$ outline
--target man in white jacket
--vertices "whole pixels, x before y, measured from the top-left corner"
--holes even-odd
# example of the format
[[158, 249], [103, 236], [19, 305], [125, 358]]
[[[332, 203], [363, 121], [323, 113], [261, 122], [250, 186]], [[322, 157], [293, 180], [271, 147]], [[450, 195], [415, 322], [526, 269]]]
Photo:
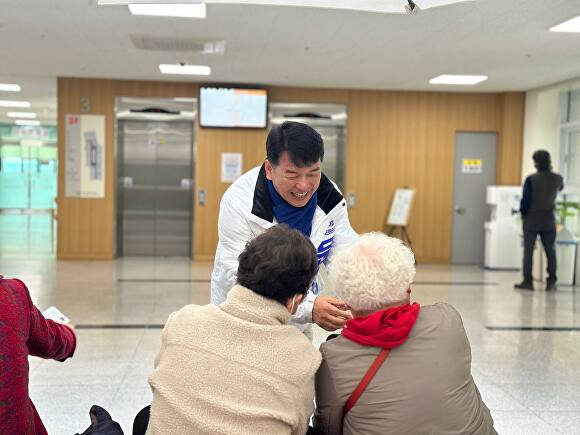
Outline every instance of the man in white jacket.
[[[319, 264], [330, 262], [332, 253], [351, 243], [358, 237], [349, 223], [345, 200], [335, 184], [322, 173], [324, 147], [322, 138], [313, 128], [301, 123], [287, 121], [271, 129], [266, 142], [267, 159], [261, 167], [254, 168], [235, 181], [224, 194], [221, 201], [218, 225], [219, 237], [211, 283], [211, 302], [217, 306], [225, 301], [227, 294], [235, 283], [239, 255], [244, 249], [246, 243], [273, 225], [284, 223], [304, 233], [311, 241], [317, 250]], [[329, 331], [342, 328], [350, 315], [345, 304], [341, 300], [328, 296], [318, 296], [322, 280], [318, 276], [294, 317], [293, 322], [302, 330], [307, 329], [312, 322]]]

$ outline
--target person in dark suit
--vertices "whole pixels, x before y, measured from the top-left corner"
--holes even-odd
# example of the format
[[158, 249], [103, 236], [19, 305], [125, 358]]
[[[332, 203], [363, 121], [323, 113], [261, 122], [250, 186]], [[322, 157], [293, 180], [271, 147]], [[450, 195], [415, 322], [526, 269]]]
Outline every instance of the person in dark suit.
[[538, 150], [532, 155], [537, 172], [527, 177], [524, 183], [520, 210], [523, 221], [524, 247], [523, 272], [523, 281], [515, 285], [515, 289], [529, 290], [533, 291], [532, 265], [534, 245], [539, 234], [547, 259], [547, 274], [546, 291], [555, 291], [557, 278], [556, 273], [557, 268], [555, 247], [556, 233], [556, 224], [554, 212], [555, 208], [555, 202], [558, 192], [563, 189], [563, 176], [552, 171], [551, 158], [549, 153], [544, 150]]

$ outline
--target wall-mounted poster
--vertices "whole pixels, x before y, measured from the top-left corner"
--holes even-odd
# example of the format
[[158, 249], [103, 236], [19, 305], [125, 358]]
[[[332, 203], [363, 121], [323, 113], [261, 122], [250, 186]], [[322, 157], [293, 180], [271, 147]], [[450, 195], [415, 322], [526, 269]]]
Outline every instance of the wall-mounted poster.
[[241, 176], [242, 172], [242, 161], [243, 155], [240, 153], [221, 153], [221, 182], [226, 183], [231, 183]]
[[65, 196], [81, 198], [103, 198], [105, 194], [105, 115], [81, 115], [71, 114], [66, 116], [65, 121], [66, 128], [65, 135]]

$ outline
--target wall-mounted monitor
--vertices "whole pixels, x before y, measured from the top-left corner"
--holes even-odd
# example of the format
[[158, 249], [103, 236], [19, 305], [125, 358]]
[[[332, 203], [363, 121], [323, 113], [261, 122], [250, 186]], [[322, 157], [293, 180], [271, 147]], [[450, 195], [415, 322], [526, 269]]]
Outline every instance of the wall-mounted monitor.
[[264, 128], [267, 126], [268, 104], [268, 95], [266, 89], [248, 88], [238, 88], [216, 87], [205, 86], [200, 88], [200, 127], [228, 128]]

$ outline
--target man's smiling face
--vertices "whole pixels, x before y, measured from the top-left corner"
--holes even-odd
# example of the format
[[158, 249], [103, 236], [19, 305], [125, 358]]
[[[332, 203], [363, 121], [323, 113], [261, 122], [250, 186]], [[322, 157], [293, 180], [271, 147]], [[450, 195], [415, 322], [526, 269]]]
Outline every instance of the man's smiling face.
[[314, 164], [302, 167], [296, 166], [291, 159], [287, 151], [280, 154], [278, 165], [272, 165], [267, 159], [265, 163], [266, 176], [268, 180], [271, 180], [277, 192], [286, 202], [295, 207], [304, 207], [318, 188], [320, 184], [322, 172], [322, 163], [320, 160]]

